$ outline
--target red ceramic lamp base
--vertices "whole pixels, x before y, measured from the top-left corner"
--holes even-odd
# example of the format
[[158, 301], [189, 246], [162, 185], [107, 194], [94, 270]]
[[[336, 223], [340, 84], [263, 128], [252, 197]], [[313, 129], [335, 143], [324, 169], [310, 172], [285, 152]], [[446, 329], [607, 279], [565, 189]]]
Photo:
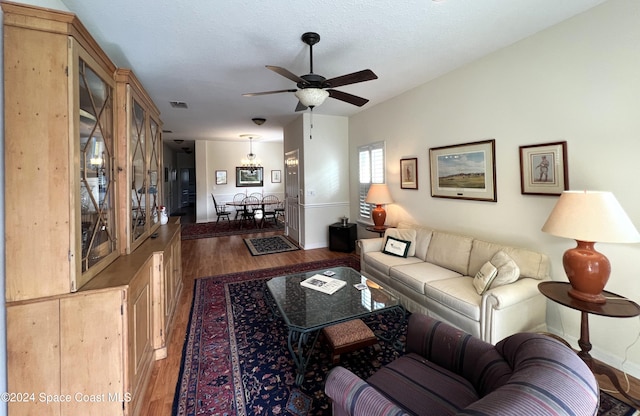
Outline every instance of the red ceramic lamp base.
[[372, 219], [374, 223], [374, 228], [379, 229], [384, 229], [384, 225], [386, 218], [386, 212], [382, 206], [383, 205], [378, 204], [372, 211], [371, 216], [372, 214]]
[[594, 303], [606, 303], [606, 298], [601, 294], [609, 278], [611, 268], [609, 260], [605, 256], [594, 249], [594, 242], [589, 242], [577, 241], [577, 247], [568, 250], [564, 253], [563, 260], [563, 265], [572, 288], [569, 292], [571, 296], [579, 300]]

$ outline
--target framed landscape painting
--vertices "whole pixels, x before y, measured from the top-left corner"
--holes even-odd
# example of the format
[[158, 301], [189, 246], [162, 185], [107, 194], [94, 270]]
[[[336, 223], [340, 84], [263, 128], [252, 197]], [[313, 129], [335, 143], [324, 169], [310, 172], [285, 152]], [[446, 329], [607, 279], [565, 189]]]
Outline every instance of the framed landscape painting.
[[495, 159], [495, 139], [488, 140], [429, 149], [430, 161], [431, 196], [436, 197], [497, 202]]
[[263, 167], [236, 167], [236, 187], [263, 187]]
[[569, 189], [568, 177], [567, 150], [567, 141], [524, 146], [520, 146], [521, 194], [547, 195], [559, 195], [565, 190]]

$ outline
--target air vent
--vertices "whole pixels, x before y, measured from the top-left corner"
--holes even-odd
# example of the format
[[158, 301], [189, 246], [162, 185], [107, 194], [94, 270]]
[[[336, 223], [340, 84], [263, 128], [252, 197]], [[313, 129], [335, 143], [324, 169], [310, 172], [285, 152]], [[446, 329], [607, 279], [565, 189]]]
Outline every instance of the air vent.
[[170, 105], [174, 108], [188, 109], [188, 106], [186, 102], [178, 101], [170, 101]]
[[173, 133], [173, 131], [171, 130], [162, 130], [162, 132], [166, 134], [171, 133]]

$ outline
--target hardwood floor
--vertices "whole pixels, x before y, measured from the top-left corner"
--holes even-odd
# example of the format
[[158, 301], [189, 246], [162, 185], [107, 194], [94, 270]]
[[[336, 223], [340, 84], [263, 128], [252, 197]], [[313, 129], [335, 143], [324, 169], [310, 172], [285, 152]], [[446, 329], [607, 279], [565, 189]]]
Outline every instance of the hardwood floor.
[[[180, 367], [182, 350], [185, 338], [193, 294], [194, 280], [201, 277], [273, 267], [305, 262], [342, 257], [346, 253], [332, 252], [327, 249], [305, 250], [253, 257], [244, 245], [243, 238], [273, 235], [279, 232], [270, 232], [224, 237], [182, 241], [182, 260], [184, 285], [168, 342], [168, 355], [166, 359], [156, 361], [143, 402], [141, 416], [170, 416]], [[640, 381], [631, 378], [630, 395], [640, 398]], [[602, 389], [614, 390], [612, 384], [604, 376], [597, 376]], [[622, 374], [618, 372], [622, 385], [627, 386]], [[620, 394], [612, 394], [613, 396], [626, 401]]]
[[334, 252], [327, 249], [304, 250], [252, 257], [242, 239], [280, 234], [280, 232], [261, 233], [183, 241], [182, 246], [183, 288], [175, 315], [171, 333], [168, 339], [168, 357], [155, 362], [150, 381], [143, 402], [141, 416], [170, 416], [177, 382], [183, 348], [193, 295], [195, 278], [274, 267], [346, 256], [346, 253]]

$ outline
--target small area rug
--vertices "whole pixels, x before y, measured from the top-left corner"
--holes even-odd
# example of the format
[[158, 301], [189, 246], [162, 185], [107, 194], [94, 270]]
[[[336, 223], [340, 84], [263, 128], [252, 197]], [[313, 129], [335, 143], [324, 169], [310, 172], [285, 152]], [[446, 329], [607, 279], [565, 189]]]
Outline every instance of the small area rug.
[[[295, 368], [287, 347], [287, 330], [281, 318], [273, 315], [265, 300], [267, 289], [265, 285], [268, 278], [295, 272], [323, 269], [340, 266], [347, 266], [359, 269], [358, 257], [348, 256], [343, 258], [197, 279], [194, 288], [194, 296], [173, 407], [173, 416], [218, 415], [238, 416], [259, 415], [331, 415], [330, 405], [323, 391], [326, 374], [333, 366], [328, 348], [319, 343], [312, 356], [302, 386], [295, 386]], [[400, 353], [382, 341], [380, 352], [371, 347], [342, 356], [340, 364], [365, 379], [382, 366], [396, 358]], [[600, 416], [631, 416], [635, 410], [605, 393], [601, 393]], [[380, 314], [364, 319], [376, 333], [401, 325], [401, 341], [406, 333], [406, 325], [398, 322], [397, 316], [390, 314]]]
[[245, 238], [244, 241], [251, 254], [255, 256], [285, 252], [299, 250], [299, 248], [285, 237], [281, 235], [275, 235], [275, 236], [255, 238]]
[[182, 224], [181, 233], [182, 240], [187, 240], [244, 234], [260, 232], [276, 231], [284, 229], [284, 223], [280, 221], [276, 224], [271, 221], [265, 222], [261, 229], [259, 220], [257, 228], [251, 223], [246, 223], [241, 226], [240, 221], [231, 221], [221, 220], [217, 223], [216, 222], [198, 223], [188, 223]]

